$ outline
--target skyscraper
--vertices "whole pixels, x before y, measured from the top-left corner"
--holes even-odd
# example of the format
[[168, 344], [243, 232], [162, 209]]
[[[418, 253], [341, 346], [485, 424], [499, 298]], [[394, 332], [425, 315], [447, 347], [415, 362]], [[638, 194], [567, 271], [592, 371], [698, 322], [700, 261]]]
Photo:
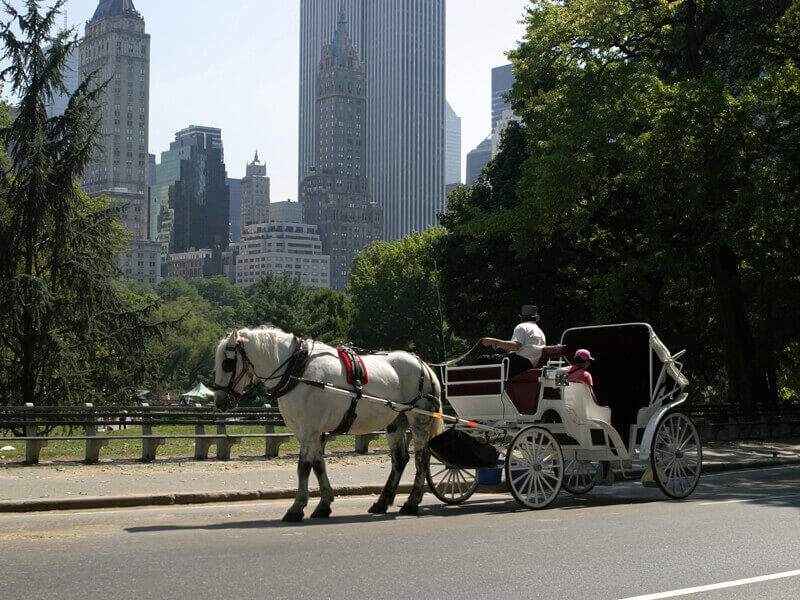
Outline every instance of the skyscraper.
[[489, 136], [467, 155], [466, 174], [466, 185], [473, 185], [479, 178], [483, 169], [485, 168], [492, 157], [492, 136]]
[[160, 204], [158, 239], [162, 244], [162, 255], [166, 263], [166, 255], [203, 249], [220, 250], [227, 249], [230, 234], [229, 227], [230, 193], [227, 184], [227, 174], [222, 157], [221, 130], [212, 128], [196, 128], [192, 134], [184, 130], [178, 133], [169, 150], [162, 153], [161, 162], [157, 168], [156, 184], [152, 191], [152, 200]]
[[241, 234], [242, 206], [242, 180], [237, 178], [228, 178], [227, 183], [230, 193], [230, 210], [229, 214], [231, 241], [235, 243], [239, 242]]
[[79, 69], [81, 81], [96, 72], [96, 82], [110, 81], [103, 96], [103, 107], [101, 113], [101, 135], [97, 141], [99, 145], [95, 161], [87, 167], [82, 184], [86, 192], [93, 196], [103, 194], [126, 205], [121, 221], [136, 240], [148, 239], [148, 214], [147, 197], [148, 175], [149, 97], [150, 36], [145, 32], [145, 21], [135, 8], [132, 0], [101, 0], [92, 18], [86, 25], [85, 37], [79, 48]]
[[254, 160], [246, 166], [246, 176], [242, 180], [241, 228], [239, 234], [243, 233], [246, 226], [254, 224], [268, 223], [269, 219], [270, 191], [270, 180], [267, 176], [267, 169], [265, 164], [259, 161], [257, 151]]
[[314, 69], [319, 60], [319, 48], [330, 39], [336, 15], [341, 7], [350, 25], [351, 40], [365, 62], [367, 85], [366, 134], [367, 154], [366, 173], [372, 197], [384, 210], [384, 239], [394, 240], [415, 230], [423, 230], [436, 223], [436, 214], [444, 206], [445, 90], [445, 0], [301, 0], [300, 115], [300, 177], [314, 171], [314, 135], [317, 128], [313, 103], [316, 80]]
[[491, 100], [492, 107], [491, 124], [491, 130], [493, 133], [502, 117], [504, 111], [511, 108], [510, 103], [506, 100], [505, 96], [510, 92], [515, 80], [513, 73], [513, 64], [509, 64], [493, 68], [491, 77], [492, 81]]
[[446, 108], [446, 136], [445, 159], [445, 181], [447, 185], [461, 182], [461, 119], [447, 101]]
[[48, 117], [51, 118], [63, 115], [66, 111], [70, 98], [76, 91], [80, 83], [80, 59], [79, 52], [76, 48], [67, 57], [64, 69], [62, 73], [64, 84], [66, 89], [66, 93], [56, 95], [53, 99], [52, 103], [46, 107]]
[[355, 253], [371, 242], [382, 238], [383, 213], [378, 205], [370, 201], [368, 182], [365, 175], [366, 159], [366, 140], [365, 131], [367, 82], [364, 65], [357, 49], [349, 38], [346, 15], [341, 11], [332, 41], [324, 46], [317, 73], [316, 94], [317, 100], [315, 170], [304, 177], [300, 187], [305, 223], [318, 225], [323, 253], [330, 255], [330, 285], [335, 289], [343, 292], [349, 278], [349, 272]]

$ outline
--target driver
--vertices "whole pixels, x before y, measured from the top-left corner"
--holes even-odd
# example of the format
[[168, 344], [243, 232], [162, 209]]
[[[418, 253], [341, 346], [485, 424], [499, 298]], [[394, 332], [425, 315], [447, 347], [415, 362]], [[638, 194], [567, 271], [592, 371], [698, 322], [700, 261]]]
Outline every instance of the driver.
[[508, 351], [508, 354], [497, 354], [481, 356], [476, 361], [477, 365], [500, 364], [506, 357], [510, 360], [508, 379], [512, 378], [521, 373], [536, 367], [542, 355], [543, 347], [547, 345], [545, 335], [538, 325], [539, 317], [537, 307], [532, 305], [523, 305], [520, 316], [520, 323], [515, 329], [510, 340], [504, 340], [488, 337], [482, 339], [481, 341], [484, 346]]

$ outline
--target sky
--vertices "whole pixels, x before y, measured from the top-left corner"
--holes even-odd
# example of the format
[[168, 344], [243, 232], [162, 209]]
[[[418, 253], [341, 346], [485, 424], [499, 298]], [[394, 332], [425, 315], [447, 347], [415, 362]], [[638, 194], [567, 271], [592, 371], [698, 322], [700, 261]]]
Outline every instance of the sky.
[[[150, 152], [158, 155], [169, 148], [176, 132], [191, 124], [221, 127], [229, 177], [243, 178], [245, 169], [257, 149], [271, 176], [272, 202], [297, 198], [299, 70], [299, 0], [133, 0], [145, 20], [147, 31], [151, 36]], [[508, 62], [504, 54], [515, 47], [525, 31], [519, 23], [530, 0], [447, 0], [447, 99], [462, 120], [462, 179], [467, 154], [490, 133], [491, 68]], [[82, 28], [97, 6], [99, 0], [68, 0], [66, 5], [68, 25]]]

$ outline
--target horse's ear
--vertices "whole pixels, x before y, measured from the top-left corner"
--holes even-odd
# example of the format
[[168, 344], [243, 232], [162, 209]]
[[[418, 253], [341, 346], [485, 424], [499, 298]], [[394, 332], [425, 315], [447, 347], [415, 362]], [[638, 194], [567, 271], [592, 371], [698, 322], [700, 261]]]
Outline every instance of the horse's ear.
[[227, 337], [229, 337], [233, 334], [233, 330], [230, 328], [228, 328], [227, 331]]

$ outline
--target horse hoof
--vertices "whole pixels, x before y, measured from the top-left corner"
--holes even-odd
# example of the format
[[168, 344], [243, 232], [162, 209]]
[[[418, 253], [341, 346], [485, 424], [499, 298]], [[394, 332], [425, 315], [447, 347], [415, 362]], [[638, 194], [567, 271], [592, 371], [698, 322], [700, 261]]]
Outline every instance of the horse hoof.
[[408, 504], [404, 504], [400, 509], [399, 514], [404, 515], [417, 516], [419, 511], [418, 506], [413, 506]]
[[387, 511], [387, 504], [380, 502], [376, 502], [369, 508], [368, 512], [371, 514], [385, 514]]
[[325, 519], [330, 517], [332, 511], [330, 507], [324, 507], [320, 506], [315, 509], [316, 510], [312, 513], [311, 518], [320, 519]]
[[297, 523], [301, 522], [304, 516], [302, 512], [297, 513], [291, 511], [286, 513], [282, 520], [288, 523]]

